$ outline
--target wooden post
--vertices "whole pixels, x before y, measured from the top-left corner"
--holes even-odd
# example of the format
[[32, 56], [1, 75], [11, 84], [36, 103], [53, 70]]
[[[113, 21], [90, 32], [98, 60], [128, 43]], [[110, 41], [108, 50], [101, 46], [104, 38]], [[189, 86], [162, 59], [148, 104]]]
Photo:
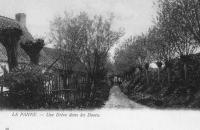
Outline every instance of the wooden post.
[[187, 79], [187, 66], [184, 62], [184, 77], [186, 81]]
[[149, 83], [149, 79], [148, 74], [148, 70], [145, 70], [146, 74], [147, 86]]
[[158, 82], [160, 82], [160, 70], [162, 66], [162, 62], [158, 61], [159, 62], [156, 62], [158, 69]]
[[160, 82], [160, 67], [158, 67], [158, 82]]
[[187, 63], [191, 62], [190, 61], [190, 59], [188, 55], [181, 55], [180, 57], [184, 65], [184, 76], [185, 82], [187, 79]]
[[1, 93], [3, 93], [3, 84], [1, 87]]
[[147, 84], [149, 84], [149, 82], [148, 72], [149, 68], [149, 63], [145, 63], [145, 68], [146, 76]]
[[168, 81], [169, 87], [171, 85], [171, 81], [169, 80], [171, 80], [170, 73], [170, 68], [167, 68], [168, 77]]

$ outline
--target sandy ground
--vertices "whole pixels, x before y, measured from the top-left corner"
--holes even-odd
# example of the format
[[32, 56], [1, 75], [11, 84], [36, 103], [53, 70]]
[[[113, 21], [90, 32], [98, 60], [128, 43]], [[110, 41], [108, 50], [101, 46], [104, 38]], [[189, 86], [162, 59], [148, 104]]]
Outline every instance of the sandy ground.
[[118, 86], [114, 86], [112, 89], [111, 87], [109, 99], [105, 104], [104, 108], [146, 108], [148, 107], [139, 104], [127, 98], [127, 96], [123, 94]]

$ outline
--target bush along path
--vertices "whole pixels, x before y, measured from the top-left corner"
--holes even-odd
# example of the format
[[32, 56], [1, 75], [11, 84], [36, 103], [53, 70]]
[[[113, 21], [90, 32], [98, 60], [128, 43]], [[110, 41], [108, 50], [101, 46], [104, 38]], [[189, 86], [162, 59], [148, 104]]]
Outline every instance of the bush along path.
[[127, 96], [123, 94], [118, 86], [114, 86], [110, 89], [110, 93], [108, 101], [105, 102], [105, 104], [104, 108], [137, 108], [135, 109], [142, 108], [147, 108], [147, 107], [134, 102], [127, 98]]
[[[165, 109], [199, 109], [200, 107], [200, 70], [199, 65], [200, 67], [200, 54], [196, 54], [187, 56], [187, 62], [182, 59], [178, 58], [168, 61], [168, 66], [170, 66], [170, 70], [165, 66], [159, 69], [153, 69], [149, 70], [147, 75], [143, 69], [137, 73], [133, 73], [131, 78], [125, 80], [121, 83], [120, 87], [123, 93], [130, 99], [138, 103], [143, 104], [152, 108]], [[187, 66], [184, 67], [185, 62]], [[146, 81], [148, 76], [148, 82]]]

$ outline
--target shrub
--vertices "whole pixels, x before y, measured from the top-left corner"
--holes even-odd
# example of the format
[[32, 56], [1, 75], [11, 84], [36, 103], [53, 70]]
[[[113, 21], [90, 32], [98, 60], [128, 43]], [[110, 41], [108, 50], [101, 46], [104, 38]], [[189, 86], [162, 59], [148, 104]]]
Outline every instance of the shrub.
[[7, 74], [5, 74], [4, 79], [4, 84], [9, 90], [9, 92], [8, 101], [11, 108], [21, 108], [25, 109], [38, 108], [43, 106], [45, 102], [43, 97], [44, 89], [44, 82], [43, 82], [45, 77], [41, 70], [42, 70], [40, 67], [32, 65], [27, 65], [24, 67], [22, 67], [14, 69], [13, 71]]
[[[144, 77], [145, 73], [144, 71], [140, 72], [143, 74], [135, 74], [128, 85], [123, 87], [124, 88], [131, 88], [128, 92], [124, 91], [129, 97], [130, 98], [143, 104], [152, 106], [162, 108], [167, 108], [165, 107], [172, 108], [200, 108], [199, 97], [195, 96], [200, 93], [199, 84], [200, 86], [200, 59], [199, 61], [200, 54], [196, 54], [194, 55], [189, 55], [186, 60], [186, 58], [177, 58], [167, 62], [165, 65], [165, 67], [160, 69], [160, 83], [157, 79], [157, 75], [156, 70], [149, 71], [149, 85], [145, 84], [145, 79]], [[187, 64], [187, 80], [185, 80], [184, 64]], [[136, 95], [146, 95], [144, 96], [150, 95], [149, 97], [155, 97], [153, 98], [148, 98], [144, 100], [142, 97]], [[167, 72], [167, 70], [170, 66], [170, 73]], [[170, 79], [169, 79], [168, 75], [170, 74]], [[160, 103], [155, 103], [158, 102]], [[170, 80], [170, 84], [169, 83]]]

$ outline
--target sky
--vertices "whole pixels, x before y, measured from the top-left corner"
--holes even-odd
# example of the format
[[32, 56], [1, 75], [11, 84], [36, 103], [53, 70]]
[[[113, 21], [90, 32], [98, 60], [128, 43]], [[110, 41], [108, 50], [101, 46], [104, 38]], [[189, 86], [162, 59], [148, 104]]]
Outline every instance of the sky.
[[[78, 14], [83, 11], [87, 12], [91, 16], [96, 15], [101, 15], [105, 16], [110, 14], [114, 14], [115, 18], [113, 22], [113, 30], [117, 30], [120, 28], [124, 28], [125, 32], [123, 39], [127, 38], [132, 35], [139, 35], [144, 32], [144, 34], [153, 23], [153, 19], [156, 13], [156, 9], [154, 5], [155, 0], [0, 0], [0, 14], [7, 17], [14, 18], [16, 13], [25, 13], [27, 18], [26, 21], [27, 28], [34, 37], [45, 38], [45, 41], [48, 42], [48, 38], [50, 31], [50, 22], [58, 15], [62, 16], [65, 11], [71, 13]], [[115, 46], [111, 51], [113, 54]], [[51, 47], [52, 46], [47, 43], [47, 46]]]

